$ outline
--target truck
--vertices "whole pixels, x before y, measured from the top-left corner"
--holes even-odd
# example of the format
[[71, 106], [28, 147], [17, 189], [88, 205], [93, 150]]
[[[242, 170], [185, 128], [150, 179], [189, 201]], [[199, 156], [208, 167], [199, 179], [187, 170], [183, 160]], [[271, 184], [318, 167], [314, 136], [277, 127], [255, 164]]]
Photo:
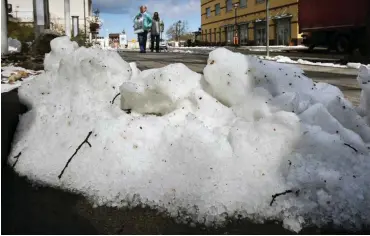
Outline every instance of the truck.
[[334, 50], [340, 53], [349, 53], [358, 48], [363, 55], [370, 55], [370, 0], [298, 0], [298, 15], [299, 31], [302, 35], [302, 44], [309, 47], [310, 51], [316, 47], [326, 47], [329, 51]]

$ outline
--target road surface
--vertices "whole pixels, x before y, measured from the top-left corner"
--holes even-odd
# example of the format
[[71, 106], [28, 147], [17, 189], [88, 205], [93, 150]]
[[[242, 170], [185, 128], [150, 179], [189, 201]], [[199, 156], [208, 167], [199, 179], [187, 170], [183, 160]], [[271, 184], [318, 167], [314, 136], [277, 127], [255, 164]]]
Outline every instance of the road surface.
[[[136, 62], [139, 69], [143, 70], [162, 67], [172, 63], [182, 63], [184, 64], [194, 71], [199, 73], [203, 73], [203, 70], [207, 63], [208, 55], [204, 54], [170, 53], [149, 53], [143, 54], [133, 51], [123, 51], [119, 52], [123, 59], [129, 62]], [[360, 89], [358, 86], [354, 69], [322, 68], [315, 68], [312, 66], [296, 65], [301, 67], [305, 72], [306, 75], [317, 82], [325, 82], [336, 86], [340, 88], [344, 94], [346, 98], [350, 100], [355, 105], [359, 105]], [[345, 74], [347, 70], [351, 72]], [[330, 73], [324, 72], [322, 71], [330, 71]], [[338, 74], [334, 72], [338, 70]]]

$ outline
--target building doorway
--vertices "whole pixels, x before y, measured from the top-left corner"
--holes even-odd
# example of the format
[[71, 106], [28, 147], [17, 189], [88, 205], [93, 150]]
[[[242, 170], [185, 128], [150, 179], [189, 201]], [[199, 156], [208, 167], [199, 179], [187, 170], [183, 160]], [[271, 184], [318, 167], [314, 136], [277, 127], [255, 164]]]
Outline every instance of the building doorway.
[[239, 28], [239, 32], [240, 42], [241, 45], [247, 45], [248, 41], [248, 24], [241, 24]]
[[226, 36], [226, 41], [228, 44], [232, 44], [233, 43], [234, 31], [234, 26], [227, 26], [226, 28], [226, 32], [227, 38]]
[[291, 40], [291, 29], [290, 18], [286, 18], [282, 19], [279, 19], [275, 21], [276, 27], [276, 44], [279, 45], [289, 45]]
[[255, 41], [256, 45], [261, 46], [266, 45], [266, 25], [265, 21], [260, 22], [256, 23], [255, 24]]

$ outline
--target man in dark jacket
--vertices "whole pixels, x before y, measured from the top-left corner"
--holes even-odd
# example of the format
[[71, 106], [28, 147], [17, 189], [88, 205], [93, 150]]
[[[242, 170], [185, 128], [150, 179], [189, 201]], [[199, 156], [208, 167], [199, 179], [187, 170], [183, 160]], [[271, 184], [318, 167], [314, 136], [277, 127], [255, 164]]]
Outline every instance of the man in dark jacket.
[[152, 20], [151, 33], [151, 52], [155, 51], [154, 50], [154, 43], [156, 44], [155, 49], [157, 53], [159, 52], [160, 34], [161, 29], [160, 28], [160, 20], [158, 12], [155, 12]]

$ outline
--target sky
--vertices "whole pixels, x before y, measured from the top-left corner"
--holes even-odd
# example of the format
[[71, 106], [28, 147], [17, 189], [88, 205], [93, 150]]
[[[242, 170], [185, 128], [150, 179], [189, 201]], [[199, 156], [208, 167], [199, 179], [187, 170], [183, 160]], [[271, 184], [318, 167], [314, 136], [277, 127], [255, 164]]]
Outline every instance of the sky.
[[[100, 17], [103, 21], [103, 25], [99, 32], [101, 36], [106, 36], [110, 33], [120, 33], [124, 29], [127, 35], [128, 40], [136, 39], [137, 37], [133, 32], [133, 18], [139, 11], [139, 6], [144, 5], [148, 6], [148, 13], [152, 14], [157, 11], [160, 17], [164, 22], [166, 32], [167, 27], [180, 20], [182, 21], [186, 20], [188, 23], [189, 31], [197, 31], [201, 24], [200, 20], [201, 16], [200, 11], [200, 0], [93, 0], [93, 9], [100, 9]], [[165, 34], [162, 35], [165, 39]]]

